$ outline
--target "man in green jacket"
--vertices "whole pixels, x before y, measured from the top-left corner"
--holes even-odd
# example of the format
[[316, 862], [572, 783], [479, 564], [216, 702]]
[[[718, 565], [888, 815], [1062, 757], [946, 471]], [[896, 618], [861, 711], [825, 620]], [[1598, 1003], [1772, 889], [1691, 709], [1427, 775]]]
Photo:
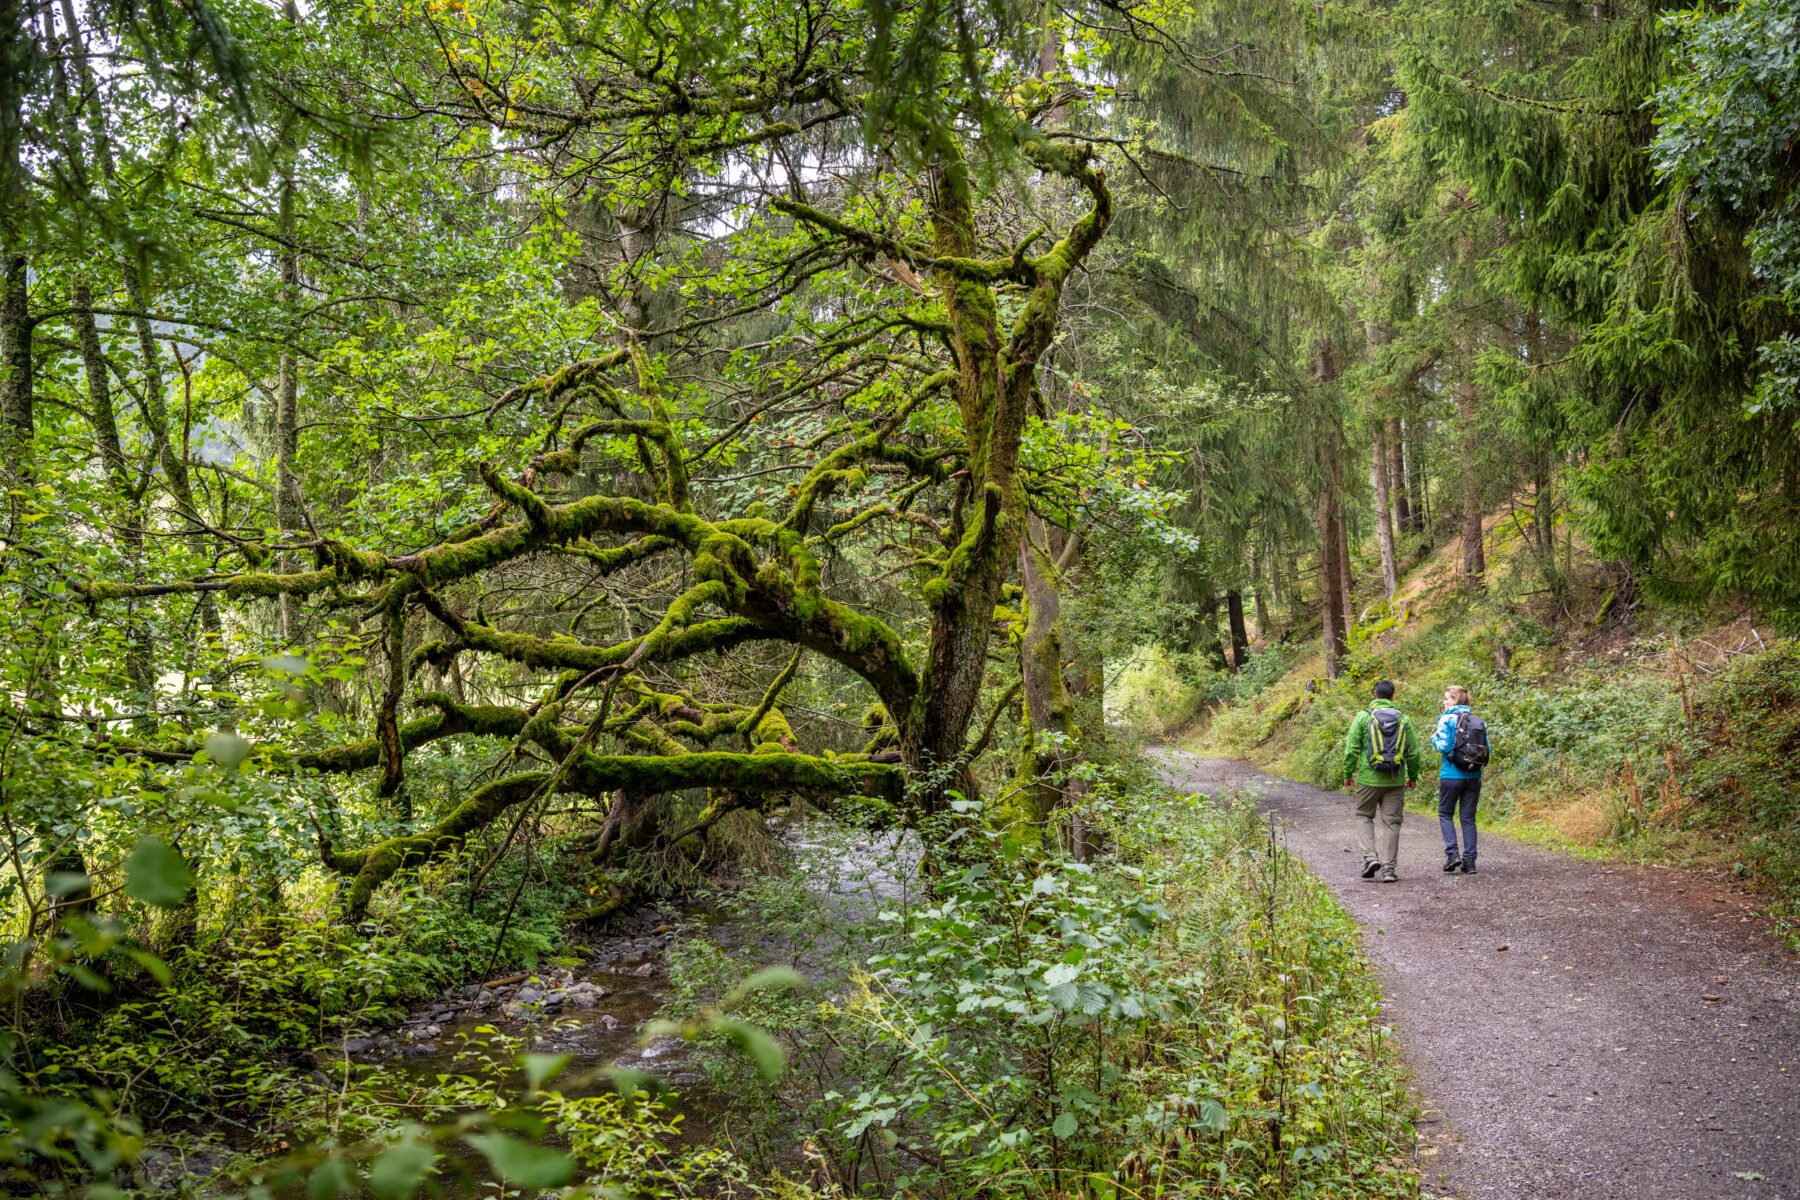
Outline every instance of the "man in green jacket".
[[[1392, 703], [1396, 688], [1394, 682], [1385, 679], [1374, 684], [1375, 703], [1354, 718], [1345, 737], [1343, 756], [1345, 788], [1355, 788], [1357, 829], [1364, 856], [1362, 879], [1374, 879], [1379, 872], [1382, 882], [1397, 882], [1396, 863], [1404, 809], [1404, 791], [1415, 786], [1421, 769], [1419, 743], [1409, 719]], [[1378, 836], [1376, 826], [1377, 814], [1382, 825]]]

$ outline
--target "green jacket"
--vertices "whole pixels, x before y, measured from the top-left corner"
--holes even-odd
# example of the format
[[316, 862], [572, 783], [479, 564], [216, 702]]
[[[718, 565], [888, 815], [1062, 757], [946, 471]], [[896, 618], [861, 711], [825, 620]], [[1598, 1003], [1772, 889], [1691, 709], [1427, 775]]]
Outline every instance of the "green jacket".
[[1390, 776], [1377, 773], [1369, 766], [1368, 739], [1369, 710], [1365, 709], [1353, 719], [1344, 741], [1343, 760], [1343, 778], [1353, 778], [1358, 785], [1374, 787], [1395, 786], [1416, 780], [1421, 772], [1421, 758], [1418, 739], [1409, 718], [1403, 715], [1401, 721], [1404, 779], [1398, 775]]

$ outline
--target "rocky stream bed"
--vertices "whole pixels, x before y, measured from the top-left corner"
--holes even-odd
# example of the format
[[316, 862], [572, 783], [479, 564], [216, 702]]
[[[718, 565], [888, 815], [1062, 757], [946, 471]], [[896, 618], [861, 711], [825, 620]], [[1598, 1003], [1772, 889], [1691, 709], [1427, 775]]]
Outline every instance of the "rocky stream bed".
[[525, 1039], [532, 1051], [572, 1054], [583, 1066], [620, 1065], [655, 1071], [667, 1083], [684, 1082], [678, 1067], [679, 1038], [641, 1039], [641, 1026], [656, 1015], [668, 988], [664, 958], [681, 922], [692, 918], [664, 909], [645, 907], [611, 922], [608, 928], [574, 947], [580, 954], [581, 964], [546, 966], [457, 987], [413, 1011], [398, 1024], [379, 1032], [346, 1040], [344, 1051], [357, 1061], [400, 1064], [426, 1074], [453, 1070], [460, 1046], [484, 1028]]
[[[697, 1079], [686, 1063], [686, 1044], [677, 1037], [643, 1038], [643, 1026], [657, 1016], [669, 992], [667, 953], [696, 927], [742, 964], [743, 975], [778, 961], [829, 987], [841, 981], [820, 978], [820, 963], [803, 948], [773, 938], [757, 923], [732, 914], [731, 905], [701, 900], [684, 907], [645, 905], [573, 940], [581, 961], [518, 971], [451, 989], [386, 1029], [345, 1041], [343, 1051], [357, 1061], [400, 1065], [424, 1075], [457, 1071], [460, 1049], [484, 1029], [520, 1039], [534, 1052], [571, 1054], [579, 1071], [612, 1066], [649, 1072], [663, 1084], [679, 1088]], [[830, 827], [799, 824], [780, 830], [786, 867], [805, 891], [816, 916], [813, 934], [845, 930], [902, 897], [917, 862], [917, 849], [895, 835], [854, 835]], [[694, 1116], [706, 1107], [705, 1098], [688, 1094], [680, 1107]]]

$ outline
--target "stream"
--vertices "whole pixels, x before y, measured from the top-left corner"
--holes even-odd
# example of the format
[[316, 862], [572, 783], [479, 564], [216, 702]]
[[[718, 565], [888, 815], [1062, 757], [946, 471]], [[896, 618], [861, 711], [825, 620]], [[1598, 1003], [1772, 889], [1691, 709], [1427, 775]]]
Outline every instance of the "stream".
[[[644, 1072], [683, 1094], [679, 1107], [695, 1133], [720, 1102], [705, 1095], [680, 1037], [644, 1038], [643, 1027], [659, 1016], [670, 993], [667, 954], [685, 938], [706, 937], [726, 953], [744, 976], [771, 964], [794, 967], [819, 988], [836, 993], [845, 981], [825, 977], [851, 938], [866, 946], [867, 925], [881, 909], [904, 902], [919, 861], [915, 841], [898, 834], [849, 831], [818, 818], [803, 823], [773, 823], [781, 848], [775, 877], [785, 876], [799, 889], [805, 920], [774, 936], [732, 901], [742, 890], [703, 895], [682, 906], [645, 906], [611, 920], [603, 930], [572, 939], [583, 961], [577, 966], [547, 966], [453, 988], [377, 1035], [351, 1039], [344, 1048], [360, 1062], [395, 1064], [424, 1077], [467, 1070], [462, 1047], [484, 1029], [522, 1040], [530, 1052], [570, 1054], [575, 1077], [610, 1066]], [[588, 1088], [608, 1086], [601, 1075]]]
[[703, 917], [703, 910], [687, 913], [647, 906], [611, 921], [606, 930], [577, 944], [583, 961], [577, 967], [549, 966], [458, 987], [413, 1010], [401, 1023], [378, 1035], [351, 1040], [346, 1049], [362, 1062], [399, 1063], [424, 1077], [467, 1069], [459, 1060], [464, 1043], [484, 1029], [523, 1039], [531, 1052], [572, 1054], [577, 1070], [618, 1065], [652, 1072], [671, 1086], [688, 1081], [670, 1068], [682, 1043], [673, 1037], [642, 1042], [642, 1025], [656, 1017], [669, 988], [664, 957], [683, 923]]

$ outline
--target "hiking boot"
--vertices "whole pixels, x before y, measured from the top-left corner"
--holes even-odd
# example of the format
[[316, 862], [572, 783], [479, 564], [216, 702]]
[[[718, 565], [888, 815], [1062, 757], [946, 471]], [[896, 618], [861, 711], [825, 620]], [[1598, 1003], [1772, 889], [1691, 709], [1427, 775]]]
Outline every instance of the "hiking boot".
[[1463, 863], [1455, 851], [1446, 851], [1446, 860], [1443, 867], [1444, 873], [1455, 873]]
[[1381, 865], [1377, 860], [1367, 860], [1364, 865], [1361, 872], [1361, 878], [1366, 880], [1374, 878], [1380, 869]]
[[1462, 873], [1471, 875], [1477, 873], [1476, 868], [1476, 863], [1474, 859], [1464, 859], [1461, 864]]
[[1391, 883], [1399, 881], [1396, 871], [1393, 867], [1386, 868], [1381, 877], [1381, 882], [1386, 883]]

